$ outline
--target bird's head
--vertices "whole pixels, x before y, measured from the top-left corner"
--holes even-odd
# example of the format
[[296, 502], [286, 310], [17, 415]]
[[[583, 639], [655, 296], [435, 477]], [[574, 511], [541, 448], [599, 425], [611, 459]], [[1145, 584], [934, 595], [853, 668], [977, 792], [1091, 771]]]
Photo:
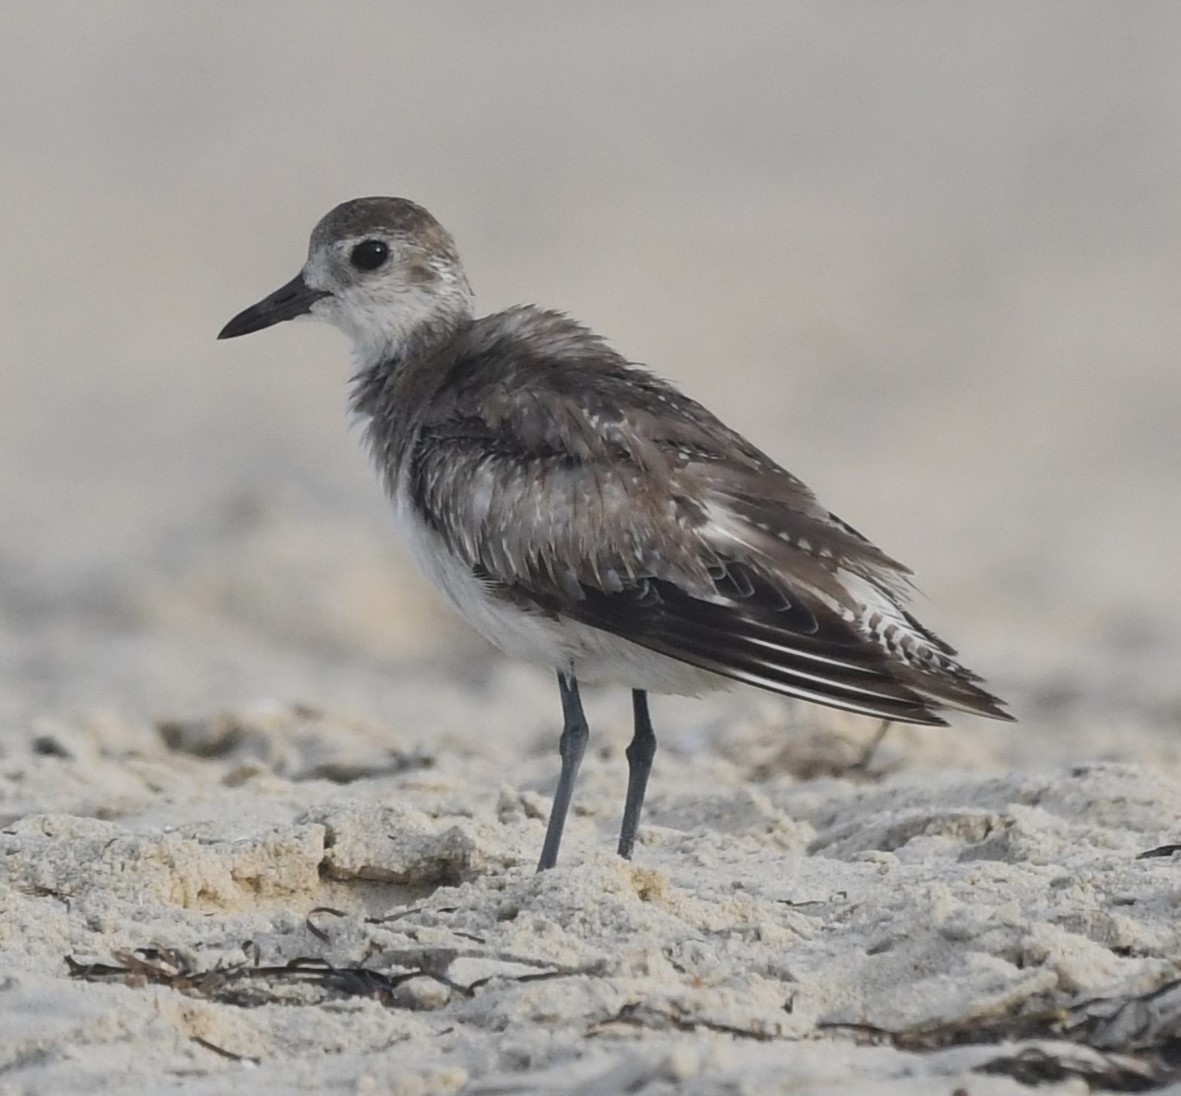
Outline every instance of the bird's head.
[[372, 362], [393, 356], [412, 339], [430, 330], [451, 329], [471, 315], [472, 294], [451, 235], [423, 208], [405, 199], [371, 196], [346, 202], [325, 215], [312, 232], [306, 264], [295, 278], [230, 320], [217, 338], [235, 338], [293, 318], [312, 318], [332, 323], [350, 336], [360, 362]]

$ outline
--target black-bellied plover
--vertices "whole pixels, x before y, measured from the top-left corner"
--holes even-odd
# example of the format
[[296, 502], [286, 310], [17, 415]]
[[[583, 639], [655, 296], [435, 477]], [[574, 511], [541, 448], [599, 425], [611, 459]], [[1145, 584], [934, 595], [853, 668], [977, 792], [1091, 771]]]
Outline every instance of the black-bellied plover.
[[312, 233], [307, 261], [295, 279], [229, 321], [218, 338], [233, 338], [300, 316], [328, 321], [352, 338], [356, 361], [351, 400], [409, 542], [424, 572], [474, 627], [502, 651], [556, 670], [564, 715], [560, 775], [538, 868], [553, 867], [588, 734], [577, 681], [610, 681], [632, 688], [635, 733], [627, 750], [629, 774], [618, 852], [630, 859], [656, 745], [647, 692], [695, 695], [736, 681], [884, 720], [939, 725], [946, 708], [1011, 719], [945, 642], [923, 627], [906, 608], [909, 571], [823, 507], [805, 485], [696, 402], [617, 354], [601, 337], [559, 312], [524, 305], [479, 319], [453, 239], [425, 209], [403, 198], [369, 197], [343, 203], [322, 219]]

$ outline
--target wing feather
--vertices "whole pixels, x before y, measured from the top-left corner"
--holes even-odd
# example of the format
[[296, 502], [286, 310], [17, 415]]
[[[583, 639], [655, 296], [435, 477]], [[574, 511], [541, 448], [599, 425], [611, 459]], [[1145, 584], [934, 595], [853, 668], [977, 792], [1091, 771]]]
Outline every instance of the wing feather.
[[417, 513], [489, 587], [536, 611], [579, 621], [692, 665], [776, 692], [887, 719], [941, 725], [940, 708], [953, 707], [1009, 719], [972, 673], [956, 663], [952, 649], [920, 625], [905, 608], [909, 571], [819, 504], [809, 489], [691, 400], [619, 358], [600, 342], [553, 339], [546, 357], [533, 363], [517, 348], [492, 370], [485, 352], [477, 368], [453, 367], [449, 400], [435, 401], [441, 411], [419, 425], [408, 462], [407, 493]]

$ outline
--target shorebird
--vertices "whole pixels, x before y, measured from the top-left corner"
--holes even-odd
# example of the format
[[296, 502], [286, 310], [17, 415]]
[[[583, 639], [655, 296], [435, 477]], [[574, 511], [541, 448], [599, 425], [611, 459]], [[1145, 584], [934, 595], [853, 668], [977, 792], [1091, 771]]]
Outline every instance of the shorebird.
[[424, 208], [403, 198], [371, 197], [348, 201], [324, 216], [311, 235], [307, 261], [294, 279], [229, 321], [218, 338], [235, 338], [300, 316], [330, 322], [351, 338], [356, 358], [350, 400], [420, 568], [472, 625], [503, 652], [556, 670], [564, 719], [560, 741], [561, 770], [537, 870], [553, 867], [589, 733], [577, 682], [610, 681], [632, 689], [635, 732], [626, 753], [629, 771], [618, 853], [631, 859], [656, 744], [647, 693], [695, 695], [737, 682], [887, 721], [942, 725], [948, 709], [1012, 719], [950, 647], [908, 612], [909, 571], [820, 504], [809, 488], [699, 404], [613, 350], [600, 336], [561, 313], [527, 305], [476, 318], [471, 290], [452, 237]]

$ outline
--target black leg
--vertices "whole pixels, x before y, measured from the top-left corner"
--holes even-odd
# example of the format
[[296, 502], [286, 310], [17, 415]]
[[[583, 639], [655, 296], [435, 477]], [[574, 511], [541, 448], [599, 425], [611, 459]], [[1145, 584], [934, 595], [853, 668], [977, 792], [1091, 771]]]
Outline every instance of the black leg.
[[564, 725], [560, 740], [561, 772], [550, 815], [545, 839], [537, 871], [551, 868], [555, 865], [578, 771], [587, 745], [589, 730], [582, 707], [577, 682], [573, 675], [559, 672], [558, 679], [563, 709]]
[[656, 750], [656, 740], [649, 714], [646, 690], [633, 690], [634, 732], [633, 738], [626, 751], [629, 767], [628, 783], [625, 807], [617, 854], [626, 859], [631, 859], [638, 828], [648, 780]]

